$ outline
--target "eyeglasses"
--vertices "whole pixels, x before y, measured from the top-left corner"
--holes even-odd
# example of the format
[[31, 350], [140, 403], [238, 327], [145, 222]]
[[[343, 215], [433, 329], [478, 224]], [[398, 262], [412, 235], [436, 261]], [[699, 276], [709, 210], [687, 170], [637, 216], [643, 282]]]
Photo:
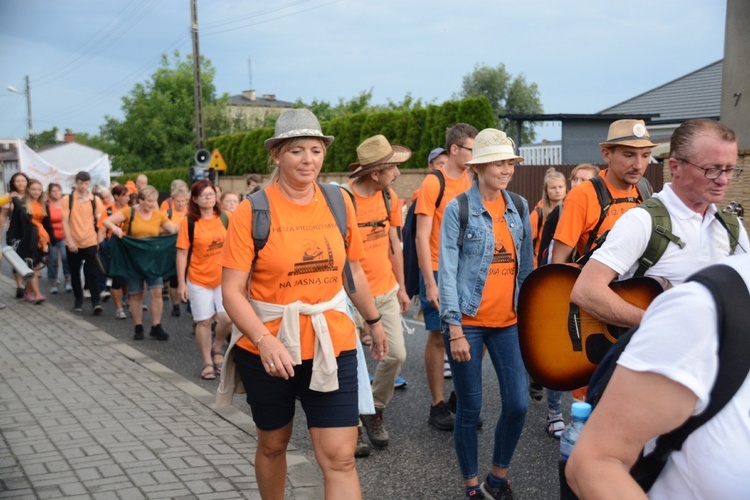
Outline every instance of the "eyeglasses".
[[708, 179], [715, 180], [719, 178], [722, 174], [726, 174], [728, 180], [738, 179], [743, 171], [743, 169], [735, 167], [724, 169], [713, 167], [708, 168], [702, 167], [682, 158], [676, 158], [677, 160], [688, 164], [703, 171], [704, 173], [704, 177]]
[[216, 194], [213, 192], [207, 192], [197, 197], [200, 199], [211, 199], [216, 198]]
[[457, 145], [458, 148], [464, 149], [470, 152], [473, 152], [473, 148], [469, 148], [462, 145]]

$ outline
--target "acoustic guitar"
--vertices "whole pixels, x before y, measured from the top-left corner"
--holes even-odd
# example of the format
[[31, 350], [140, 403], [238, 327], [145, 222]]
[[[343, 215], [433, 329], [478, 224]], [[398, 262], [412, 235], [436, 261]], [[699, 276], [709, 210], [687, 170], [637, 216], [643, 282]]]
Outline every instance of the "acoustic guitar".
[[[563, 264], [550, 264], [534, 270], [526, 279], [520, 291], [518, 306], [518, 327], [521, 352], [528, 372], [535, 381], [547, 388], [564, 391], [576, 389], [587, 385], [592, 374], [608, 349], [627, 328], [610, 325], [595, 318], [570, 301], [571, 292], [580, 272], [579, 268]], [[610, 284], [610, 288], [619, 296], [635, 306], [645, 309], [663, 289], [658, 282], [650, 278], [636, 278]]]

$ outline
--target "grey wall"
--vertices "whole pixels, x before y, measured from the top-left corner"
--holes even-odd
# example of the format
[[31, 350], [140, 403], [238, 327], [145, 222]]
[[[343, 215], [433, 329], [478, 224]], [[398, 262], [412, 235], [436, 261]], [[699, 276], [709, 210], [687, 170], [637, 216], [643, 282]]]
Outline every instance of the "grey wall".
[[598, 143], [606, 141], [610, 121], [581, 121], [567, 120], [563, 123], [562, 130], [562, 164], [594, 163], [598, 164], [603, 162], [601, 155], [601, 148]]

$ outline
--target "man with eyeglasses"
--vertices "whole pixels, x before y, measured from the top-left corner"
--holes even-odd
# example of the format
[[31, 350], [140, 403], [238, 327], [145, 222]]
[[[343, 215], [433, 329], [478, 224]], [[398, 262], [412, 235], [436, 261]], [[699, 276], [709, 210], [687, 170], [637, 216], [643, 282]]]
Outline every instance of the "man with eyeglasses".
[[468, 124], [459, 123], [447, 129], [445, 151], [448, 157], [446, 166], [437, 168], [444, 180], [444, 189], [437, 175], [428, 175], [421, 185], [416, 203], [416, 231], [415, 244], [421, 273], [420, 282], [420, 301], [428, 336], [425, 347], [425, 367], [429, 389], [431, 394], [431, 406], [428, 423], [438, 429], [448, 431], [453, 429], [454, 418], [444, 398], [444, 367], [443, 363], [445, 351], [440, 326], [438, 290], [438, 259], [440, 243], [440, 232], [443, 213], [449, 201], [470, 188], [471, 182], [467, 172], [465, 162], [471, 160], [474, 140], [478, 132], [476, 128]]
[[[671, 240], [660, 259], [646, 271], [645, 275], [659, 280], [665, 288], [682, 283], [691, 273], [721, 260], [732, 253], [747, 253], [750, 246], [747, 233], [742, 225], [730, 220], [739, 226], [738, 236], [734, 236], [724, 217], [719, 216], [718, 212], [731, 182], [739, 177], [742, 170], [736, 167], [738, 152], [735, 132], [714, 120], [700, 119], [685, 122], [676, 129], [671, 138], [669, 164], [673, 182], [665, 184], [663, 190], [654, 195], [666, 206], [671, 222], [671, 233], [684, 243], [682, 246]], [[653, 219], [646, 210], [633, 209], [620, 218], [609, 233], [606, 240], [583, 268], [572, 292], [571, 300], [596, 317], [610, 324], [631, 327], [639, 324], [645, 311], [627, 302], [611, 291], [608, 285], [615, 277], [627, 278], [633, 275], [653, 233]]]

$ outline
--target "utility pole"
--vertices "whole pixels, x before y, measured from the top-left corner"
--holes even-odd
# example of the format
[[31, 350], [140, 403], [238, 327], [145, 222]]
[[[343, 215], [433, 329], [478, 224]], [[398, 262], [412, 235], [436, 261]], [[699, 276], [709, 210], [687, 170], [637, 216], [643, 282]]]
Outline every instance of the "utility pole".
[[197, 9], [196, 0], [190, 0], [191, 6], [191, 28], [192, 36], [194, 75], [194, 95], [195, 117], [196, 139], [196, 150], [204, 149], [205, 139], [203, 124], [202, 97], [200, 62], [199, 39], [198, 30]]
[[27, 113], [28, 131], [29, 139], [31, 139], [34, 133], [33, 131], [32, 120], [31, 100], [30, 93], [30, 82], [29, 77], [27, 74], [25, 77], [25, 90], [27, 105]]

